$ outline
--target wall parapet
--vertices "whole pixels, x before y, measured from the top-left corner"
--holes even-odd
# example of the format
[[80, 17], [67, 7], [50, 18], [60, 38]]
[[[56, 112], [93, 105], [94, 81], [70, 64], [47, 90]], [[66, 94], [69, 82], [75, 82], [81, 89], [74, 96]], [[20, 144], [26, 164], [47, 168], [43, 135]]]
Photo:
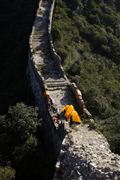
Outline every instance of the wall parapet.
[[90, 112], [87, 109], [85, 105], [85, 103], [83, 99], [81, 91], [79, 89], [75, 83], [71, 83], [68, 79], [65, 73], [63, 66], [61, 65], [62, 61], [61, 57], [60, 57], [56, 51], [54, 46], [51, 32], [52, 30], [52, 24], [53, 16], [55, 5], [56, 0], [53, 0], [53, 2], [51, 6], [51, 9], [49, 19], [48, 31], [49, 37], [50, 47], [50, 51], [52, 55], [53, 59], [55, 59], [55, 60], [60, 68], [65, 78], [69, 83], [68, 82], [69, 86], [69, 87], [73, 94], [76, 100], [76, 101], [80, 107], [80, 111], [82, 111], [82, 113], [84, 116], [84, 117], [89, 119], [93, 121], [92, 122], [94, 121], [92, 116]]
[[52, 23], [54, 10], [55, 4], [55, 2], [57, 1], [53, 0], [51, 7], [49, 18], [48, 29], [49, 43], [50, 52], [53, 59], [55, 60], [59, 67], [63, 75], [67, 82], [68, 81], [69, 82], [68, 78], [67, 77], [61, 64], [62, 60], [61, 58], [56, 51], [54, 46], [51, 32], [52, 30]]

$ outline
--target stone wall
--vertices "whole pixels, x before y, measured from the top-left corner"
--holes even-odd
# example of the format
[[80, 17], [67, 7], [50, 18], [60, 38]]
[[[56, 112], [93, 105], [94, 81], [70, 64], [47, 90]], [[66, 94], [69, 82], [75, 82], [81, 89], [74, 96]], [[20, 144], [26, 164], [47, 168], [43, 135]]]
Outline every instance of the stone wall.
[[[46, 137], [45, 141], [44, 139], [45, 143], [48, 142], [48, 144], [51, 142], [50, 146], [53, 146], [53, 154], [52, 152], [53, 159], [57, 157], [59, 153], [61, 145], [61, 141], [59, 137], [55, 131], [55, 128], [52, 121], [51, 116], [48, 110], [48, 106], [47, 101], [44, 95], [45, 90], [46, 86], [44, 82], [44, 78], [41, 73], [38, 69], [38, 67], [34, 59], [34, 52], [32, 48], [32, 36], [31, 34], [29, 41], [29, 46], [30, 46], [28, 58], [27, 72], [27, 76], [29, 81], [31, 85], [35, 100], [36, 106], [38, 107], [40, 116], [43, 118], [43, 123], [42, 121], [44, 128], [44, 135], [42, 135]], [[42, 0], [41, 0], [39, 4], [39, 8], [41, 6]], [[47, 149], [48, 150], [50, 149], [46, 143]], [[33, 30], [34, 32], [34, 28], [33, 26]]]
[[[45, 90], [45, 86], [46, 86], [44, 82], [44, 78], [41, 73], [38, 69], [37, 65], [34, 60], [34, 53], [32, 47], [32, 36], [31, 34], [29, 41], [29, 45], [30, 47], [28, 60], [27, 75], [29, 80], [31, 84], [32, 89], [35, 99], [36, 104], [39, 109], [39, 111], [41, 115], [45, 120], [45, 122], [50, 128], [51, 133], [54, 138], [56, 136], [54, 131], [53, 126], [50, 115], [48, 109], [46, 100], [43, 95]], [[69, 85], [68, 85], [74, 96], [77, 101], [77, 102], [80, 107], [80, 111], [81, 109], [83, 114], [84, 112], [85, 117], [90, 118], [92, 118], [92, 116], [88, 111], [85, 106], [84, 101], [82, 97], [82, 95], [80, 91], [75, 84], [76, 83], [70, 83], [67, 77], [61, 64], [61, 59], [59, 55], [57, 53], [54, 47], [52, 39], [51, 31], [53, 12], [54, 12], [55, 0], [53, 0], [53, 2], [51, 6], [51, 12], [50, 10], [48, 29], [49, 39], [50, 45], [49, 43], [50, 52], [52, 56], [53, 60], [54, 59], [61, 70], [63, 74], [64, 78], [65, 78]], [[57, 136], [54, 141], [54, 143], [56, 147], [55, 149], [56, 149], [61, 145], [56, 145], [56, 138], [58, 142]], [[39, 4], [39, 6], [41, 5], [42, 1], [43, 0], [41, 0]], [[60, 144], [59, 142], [58, 144]], [[33, 28], [34, 30], [34, 27]]]
[[[66, 136], [62, 145], [60, 154], [58, 162], [56, 166], [56, 171], [54, 179], [59, 180], [61, 175], [67, 179], [71, 178], [76, 179], [84, 177], [83, 179], [93, 180], [98, 179], [110, 179], [110, 178], [118, 180], [120, 176], [118, 169], [119, 167], [119, 156], [112, 154], [107, 143], [107, 142], [103, 136], [94, 131], [88, 131], [88, 128], [80, 127], [79, 131], [74, 131], [70, 134], [66, 135]], [[61, 147], [58, 144], [59, 138], [57, 137], [53, 127], [45, 100], [43, 96], [43, 92], [45, 87], [44, 80], [35, 63], [34, 58], [34, 53], [31, 46], [32, 40], [32, 36], [30, 39], [30, 51], [28, 61], [28, 76], [29, 76], [36, 101], [36, 103], [42, 116], [44, 117], [44, 124], [47, 125], [43, 135], [48, 135], [46, 139], [44, 139], [45, 143], [52, 139], [51, 144], [53, 143], [53, 151], [58, 149], [58, 151], [55, 151], [54, 155], [58, 155], [59, 149]], [[91, 120], [92, 116], [88, 111], [85, 106], [84, 100], [83, 100], [81, 92], [74, 83], [70, 83], [61, 65], [61, 58], [57, 54], [53, 45], [51, 33], [52, 18], [55, 4], [55, 0], [53, 1], [49, 18], [49, 24], [48, 29], [50, 45], [49, 46], [51, 55], [58, 65], [62, 71], [65, 79], [69, 82], [69, 87], [73, 93], [74, 97], [76, 98], [77, 102], [85, 116]], [[100, 161], [97, 160], [101, 157]], [[46, 149], [49, 147], [46, 145]], [[102, 159], [102, 158], [104, 158], [104, 163]], [[74, 168], [80, 168], [77, 170]], [[99, 164], [96, 166], [97, 162]], [[69, 174], [72, 173], [74, 174]], [[77, 176], [76, 174], [77, 171]]]
[[54, 46], [51, 33], [52, 27], [52, 20], [55, 6], [55, 2], [57, 1], [53, 0], [52, 6], [51, 7], [51, 11], [49, 17], [48, 33], [49, 33], [50, 49], [51, 54], [53, 58], [56, 62], [60, 68], [63, 74], [65, 79], [68, 81], [69, 87], [73, 94], [77, 102], [80, 107], [80, 111], [84, 116], [84, 117], [89, 119], [93, 121], [91, 122], [95, 121], [92, 119], [92, 115], [91, 114], [87, 109], [85, 105], [84, 100], [83, 100], [81, 91], [80, 91], [75, 83], [70, 83], [70, 82], [65, 74], [65, 72], [61, 64], [62, 61], [60, 56], [57, 53]]
[[120, 178], [120, 156], [117, 155], [111, 152], [109, 148], [109, 145], [105, 137], [101, 134], [99, 134], [95, 131], [88, 131], [88, 127], [82, 126], [76, 131], [77, 130], [72, 130], [72, 132], [66, 135], [66, 136], [62, 144], [60, 155], [57, 162], [56, 167], [55, 175], [54, 176], [54, 180], [69, 180], [73, 179], [78, 180], [119, 180]]
[[54, 47], [54, 46], [51, 33], [52, 27], [52, 20], [54, 11], [55, 3], [57, 1], [53, 0], [53, 2], [51, 6], [51, 9], [49, 17], [48, 31], [49, 39], [49, 44], [50, 42], [49, 46], [51, 55], [58, 65], [58, 66], [60, 69], [64, 77], [67, 81], [69, 81], [66, 75], [65, 74], [64, 70], [61, 64], [62, 61], [61, 58], [57, 53]]

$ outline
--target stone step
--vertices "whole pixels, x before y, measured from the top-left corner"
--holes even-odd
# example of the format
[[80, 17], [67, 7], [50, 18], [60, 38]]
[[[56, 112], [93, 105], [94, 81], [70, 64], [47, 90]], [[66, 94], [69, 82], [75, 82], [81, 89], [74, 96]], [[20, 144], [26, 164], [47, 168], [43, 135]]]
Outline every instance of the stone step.
[[61, 79], [59, 79], [55, 81], [56, 80], [46, 80], [46, 83], [49, 83], [47, 84], [52, 83], [67, 83], [65, 79], [63, 78]]
[[64, 91], [67, 89], [67, 86], [61, 87], [48, 87], [47, 85], [47, 89], [50, 91], [55, 91], [59, 90]]
[[51, 87], [59, 87], [59, 88], [67, 86], [69, 84], [66, 82], [62, 83], [56, 82], [58, 83], [54, 82], [56, 83], [46, 83], [46, 84], [48, 88]]
[[40, 35], [38, 34], [33, 34], [32, 37], [32, 39], [36, 39], [39, 38], [40, 40]]
[[37, 31], [35, 30], [33, 37], [33, 38], [37, 36], [39, 36], [39, 38], [46, 38], [47, 32], [46, 31], [42, 32], [44, 31]]

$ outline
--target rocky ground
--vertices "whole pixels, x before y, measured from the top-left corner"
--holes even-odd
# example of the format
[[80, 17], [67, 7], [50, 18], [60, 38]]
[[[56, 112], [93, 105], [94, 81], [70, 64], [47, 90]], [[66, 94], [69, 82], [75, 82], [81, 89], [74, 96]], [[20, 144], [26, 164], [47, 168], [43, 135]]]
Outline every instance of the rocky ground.
[[111, 180], [115, 179], [116, 180], [120, 179], [120, 158], [119, 156], [114, 154], [110, 151], [109, 146], [106, 140], [102, 135], [95, 131], [88, 128], [87, 125], [80, 126], [74, 129], [72, 129], [72, 132], [67, 135], [66, 136], [63, 142], [61, 151], [59, 159], [56, 165], [56, 172], [54, 178], [54, 180], [66, 180], [64, 179], [71, 180], [78, 180], [82, 179], [89, 180], [94, 180], [98, 179], [103, 180]]

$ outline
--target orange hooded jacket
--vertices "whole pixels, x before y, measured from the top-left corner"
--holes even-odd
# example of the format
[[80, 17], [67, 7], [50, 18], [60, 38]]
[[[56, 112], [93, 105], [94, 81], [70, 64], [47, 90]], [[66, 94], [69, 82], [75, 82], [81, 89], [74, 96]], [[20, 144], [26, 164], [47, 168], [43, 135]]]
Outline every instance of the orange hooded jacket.
[[74, 109], [73, 105], [68, 105], [64, 106], [64, 108], [62, 110], [62, 112], [65, 111], [65, 116], [67, 119], [69, 115]]
[[69, 123], [71, 118], [72, 118], [72, 122], [80, 123], [81, 121], [81, 120], [77, 112], [77, 111], [74, 110], [73, 112], [72, 110], [68, 117], [68, 121]]

